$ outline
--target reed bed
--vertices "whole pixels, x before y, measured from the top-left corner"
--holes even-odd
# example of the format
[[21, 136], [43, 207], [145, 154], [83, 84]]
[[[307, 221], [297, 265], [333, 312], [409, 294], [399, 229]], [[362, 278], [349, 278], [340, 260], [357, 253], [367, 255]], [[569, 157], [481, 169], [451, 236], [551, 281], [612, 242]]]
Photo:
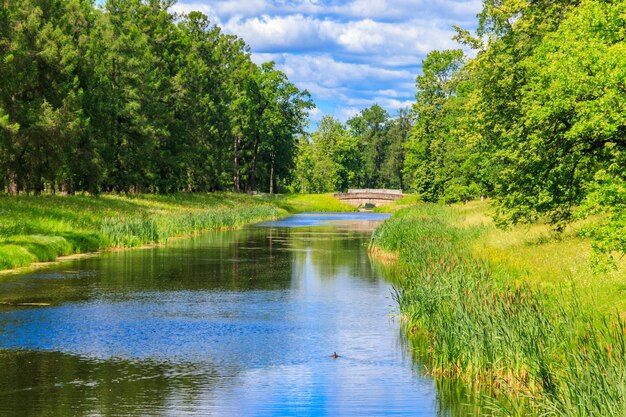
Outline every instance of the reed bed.
[[12, 269], [29, 265], [34, 262], [53, 261], [59, 256], [94, 251], [116, 247], [133, 247], [166, 242], [169, 238], [197, 234], [210, 229], [237, 228], [250, 223], [276, 218], [285, 213], [282, 209], [251, 196], [224, 194], [179, 194], [167, 196], [144, 195], [134, 196], [105, 195], [97, 198], [84, 196], [0, 196], [0, 270]]
[[482, 391], [488, 391], [497, 398], [492, 407], [494, 415], [589, 416], [626, 416], [626, 361], [625, 326], [619, 316], [594, 313], [580, 305], [575, 289], [563, 289], [560, 297], [548, 296], [542, 291], [526, 284], [495, 277], [490, 263], [476, 256], [471, 246], [487, 229], [482, 223], [459, 227], [452, 209], [434, 205], [421, 205], [399, 211], [375, 232], [370, 246], [385, 253], [395, 252], [399, 255], [394, 293], [404, 321], [418, 355], [425, 359], [428, 372], [436, 377], [460, 379]]

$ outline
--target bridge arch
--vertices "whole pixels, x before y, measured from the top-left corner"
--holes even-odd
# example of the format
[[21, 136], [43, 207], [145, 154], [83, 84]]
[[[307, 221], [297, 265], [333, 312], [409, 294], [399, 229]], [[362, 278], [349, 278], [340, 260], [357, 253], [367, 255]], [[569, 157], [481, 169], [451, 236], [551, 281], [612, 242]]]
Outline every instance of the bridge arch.
[[350, 189], [345, 193], [336, 193], [334, 197], [348, 204], [358, 207], [363, 207], [369, 204], [375, 207], [388, 204], [404, 196], [402, 190], [386, 189]]

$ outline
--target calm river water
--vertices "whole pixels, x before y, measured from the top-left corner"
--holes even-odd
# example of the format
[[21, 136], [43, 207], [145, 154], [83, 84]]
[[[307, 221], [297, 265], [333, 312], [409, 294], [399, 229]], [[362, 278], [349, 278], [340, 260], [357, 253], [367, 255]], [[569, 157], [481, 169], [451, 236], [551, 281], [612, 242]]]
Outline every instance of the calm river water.
[[433, 416], [465, 415], [460, 393], [439, 387], [420, 372], [420, 365], [412, 359], [393, 314], [396, 310], [390, 286], [368, 259], [367, 247], [372, 231], [385, 215], [365, 214], [322, 215], [304, 214], [280, 221], [228, 232], [214, 232], [195, 238], [170, 241], [167, 247], [122, 251], [60, 264], [28, 274], [0, 277], [0, 303], [50, 303], [46, 306], [0, 305], [0, 416], [90, 416], [277, 415], [400, 415]]

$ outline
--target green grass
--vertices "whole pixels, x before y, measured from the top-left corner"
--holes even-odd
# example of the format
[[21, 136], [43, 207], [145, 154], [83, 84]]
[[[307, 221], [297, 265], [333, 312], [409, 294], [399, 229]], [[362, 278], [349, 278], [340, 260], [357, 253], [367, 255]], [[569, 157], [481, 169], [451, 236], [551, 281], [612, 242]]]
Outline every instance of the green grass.
[[418, 195], [414, 194], [406, 194], [399, 199], [392, 202], [376, 208], [372, 211], [383, 213], [393, 213], [403, 208], [413, 206], [421, 202], [421, 200]]
[[274, 204], [291, 213], [312, 212], [356, 212], [358, 209], [337, 199], [331, 194], [291, 194], [287, 195], [278, 195], [271, 197], [265, 197]]
[[[426, 360], [430, 373], [436, 376], [459, 378], [481, 389], [487, 388], [498, 394], [494, 413], [507, 415], [626, 416], [626, 327], [618, 314], [608, 314], [592, 308], [571, 285], [545, 288], [537, 284], [538, 278], [528, 278], [525, 268], [539, 262], [531, 256], [543, 251], [553, 241], [550, 237], [537, 240], [532, 252], [517, 253], [519, 242], [506, 246], [497, 261], [477, 248], [503, 233], [523, 233], [519, 230], [504, 232], [495, 230], [485, 215], [485, 205], [446, 207], [434, 205], [421, 205], [398, 211], [374, 233], [372, 246], [384, 252], [398, 253], [395, 297], [417, 353]], [[506, 254], [521, 262], [511, 268]], [[554, 244], [571, 244], [566, 240]]]
[[15, 196], [0, 195], [0, 270], [18, 268], [42, 261], [53, 261], [59, 256], [92, 251], [115, 247], [131, 247], [165, 242], [172, 237], [196, 234], [209, 229], [234, 228], [283, 215], [285, 211], [272, 204], [251, 196], [220, 193], [207, 194], [179, 194], [167, 196], [147, 195], [130, 196], [104, 195], [99, 197], [75, 196]]
[[575, 223], [561, 234], [555, 234], [549, 226], [541, 223], [512, 227], [506, 230], [496, 229], [490, 217], [490, 208], [486, 201], [451, 206], [454, 214], [454, 224], [459, 227], [483, 226], [483, 231], [472, 244], [472, 250], [475, 255], [488, 261], [497, 278], [513, 284], [525, 283], [558, 298], [563, 288], [575, 288], [583, 307], [591, 311], [626, 314], [626, 258], [618, 261], [619, 270], [599, 273], [595, 272], [591, 266], [592, 247], [589, 239], [581, 237], [578, 232], [580, 224]]

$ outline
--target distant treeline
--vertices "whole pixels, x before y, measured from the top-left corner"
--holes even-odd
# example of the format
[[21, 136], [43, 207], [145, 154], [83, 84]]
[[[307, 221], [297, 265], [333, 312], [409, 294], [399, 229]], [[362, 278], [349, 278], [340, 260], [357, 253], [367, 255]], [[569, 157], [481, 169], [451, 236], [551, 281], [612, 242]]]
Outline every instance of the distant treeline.
[[310, 138], [302, 138], [299, 144], [299, 149], [294, 180], [294, 191], [314, 193], [337, 191], [344, 191], [350, 188], [390, 188], [401, 189], [405, 188], [404, 171], [404, 147], [412, 127], [411, 113], [405, 109], [400, 110], [396, 118], [391, 118], [387, 111], [375, 104], [351, 118], [344, 124], [329, 115], [324, 117]]
[[242, 39], [224, 34], [202, 14], [197, 12], [181, 15], [170, 13], [173, 0], [109, 0], [100, 8], [90, 0], [5, 0], [0, 3], [0, 188], [12, 193], [62, 190], [66, 192], [172, 192], [181, 190], [196, 191], [233, 189], [237, 191], [272, 190], [278, 181], [288, 182], [293, 168], [298, 134], [303, 132], [309, 110], [313, 105], [307, 92], [299, 90], [271, 63], [258, 66], [251, 61], [248, 48]]

